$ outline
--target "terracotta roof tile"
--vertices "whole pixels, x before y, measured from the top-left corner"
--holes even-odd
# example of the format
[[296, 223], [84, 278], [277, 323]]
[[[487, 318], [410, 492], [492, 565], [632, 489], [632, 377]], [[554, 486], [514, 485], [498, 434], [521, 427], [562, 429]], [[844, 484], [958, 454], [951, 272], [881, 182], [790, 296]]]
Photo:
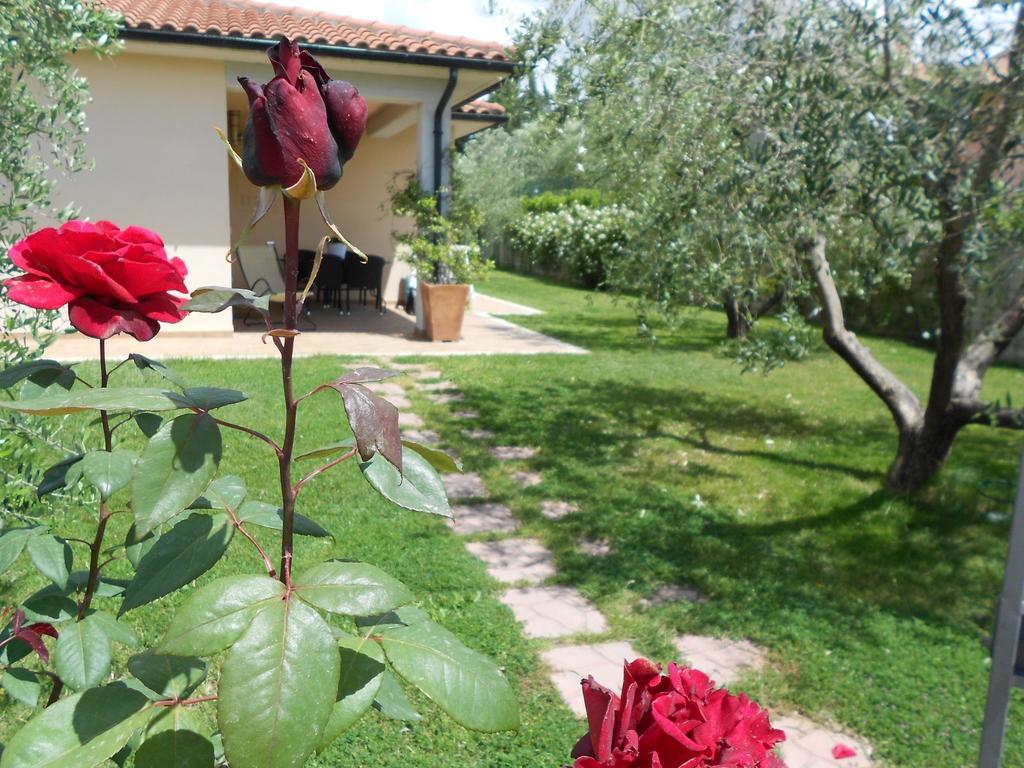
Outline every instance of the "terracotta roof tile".
[[503, 117], [507, 115], [507, 111], [505, 107], [495, 102], [479, 99], [456, 106], [453, 111], [455, 115], [473, 115], [499, 117]]
[[424, 54], [506, 62], [510, 61], [506, 48], [499, 43], [482, 41], [300, 8], [276, 6], [248, 0], [97, 0], [100, 4], [123, 15], [126, 29], [145, 29], [274, 40], [283, 35], [304, 42], [386, 51]]

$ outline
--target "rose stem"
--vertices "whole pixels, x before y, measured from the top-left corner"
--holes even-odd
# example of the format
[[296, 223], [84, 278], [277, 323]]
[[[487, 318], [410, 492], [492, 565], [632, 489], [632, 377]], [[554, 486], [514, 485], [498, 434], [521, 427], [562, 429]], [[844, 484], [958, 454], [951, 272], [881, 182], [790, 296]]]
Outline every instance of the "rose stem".
[[[296, 426], [297, 402], [293, 393], [292, 362], [295, 338], [292, 334], [284, 338], [281, 348], [281, 366], [286, 420], [284, 437], [279, 455], [280, 477], [283, 513], [281, 565], [279, 579], [290, 589], [293, 551], [293, 523], [296, 493], [291, 480], [291, 465]], [[285, 328], [291, 331], [296, 329], [299, 309], [297, 301], [298, 246], [300, 201], [284, 196], [285, 240], [285, 299], [283, 312]]]
[[[101, 499], [99, 511], [99, 519], [94, 539], [90, 546], [90, 560], [88, 576], [85, 592], [79, 605], [76, 620], [80, 621], [85, 617], [93, 599], [98, 583], [101, 567], [99, 561], [107, 524], [111, 515], [107, 502]], [[105, 339], [100, 338], [99, 343], [100, 371], [100, 387], [104, 389], [108, 387], [109, 376], [106, 357]], [[100, 416], [104, 438], [104, 447], [107, 452], [111, 452], [113, 447], [112, 434], [107, 410], [100, 410]], [[57, 701], [62, 691], [63, 681], [56, 679], [46, 706]]]

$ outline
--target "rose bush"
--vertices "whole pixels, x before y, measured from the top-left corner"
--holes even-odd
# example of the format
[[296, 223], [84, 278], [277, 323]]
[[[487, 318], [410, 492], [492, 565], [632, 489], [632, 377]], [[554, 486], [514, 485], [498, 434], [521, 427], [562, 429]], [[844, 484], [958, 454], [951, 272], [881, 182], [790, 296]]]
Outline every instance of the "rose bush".
[[574, 768], [785, 768], [784, 764], [772, 751], [774, 746], [785, 739], [784, 733], [771, 727], [767, 712], [743, 695], [733, 695], [723, 688], [717, 688], [705, 674], [697, 670], [670, 664], [668, 676], [661, 674], [661, 667], [644, 658], [625, 664], [621, 696], [588, 678], [581, 682], [589, 729], [573, 749]]
[[304, 172], [300, 160], [307, 164], [315, 177], [317, 189], [324, 190], [333, 187], [341, 177], [343, 163], [352, 157], [365, 128], [367, 112], [366, 102], [351, 83], [331, 79], [321, 65], [307, 52], [300, 52], [298, 45], [285, 38], [267, 52], [277, 76], [263, 86], [243, 76], [238, 79], [249, 99], [250, 111], [243, 144], [243, 169], [249, 181], [259, 186], [278, 185], [288, 187], [300, 180]]
[[187, 299], [173, 294], [187, 292], [184, 280], [187, 270], [180, 258], [169, 259], [160, 236], [145, 228], [134, 226], [121, 229], [109, 222], [69, 221], [58, 229], [48, 228], [34, 232], [14, 245], [9, 252], [10, 260], [25, 273], [5, 280], [9, 299], [35, 309], [53, 310], [68, 306], [69, 321], [77, 330], [92, 338], [105, 339], [124, 331], [142, 342], [151, 339], [160, 330], [160, 323], [178, 323], [186, 314], [179, 309]]

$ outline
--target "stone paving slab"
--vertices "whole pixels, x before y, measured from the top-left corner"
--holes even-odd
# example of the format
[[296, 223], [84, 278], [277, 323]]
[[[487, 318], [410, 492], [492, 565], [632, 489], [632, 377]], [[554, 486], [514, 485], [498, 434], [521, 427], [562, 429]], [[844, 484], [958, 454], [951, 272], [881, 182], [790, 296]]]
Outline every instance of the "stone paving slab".
[[583, 539], [577, 542], [576, 548], [579, 553], [589, 557], [600, 558], [606, 557], [611, 554], [611, 546], [609, 541], [605, 539]]
[[385, 399], [397, 408], [402, 409], [406, 409], [411, 408], [411, 403], [408, 398], [403, 395], [384, 395], [384, 399]]
[[[824, 727], [801, 715], [771, 716], [772, 726], [785, 731], [787, 738], [779, 747], [788, 768], [873, 768], [874, 764], [870, 758], [872, 748], [862, 739]], [[833, 749], [840, 744], [850, 747], [858, 754], [852, 757], [839, 759], [832, 756]]]
[[563, 586], [548, 586], [506, 590], [500, 600], [512, 610], [517, 620], [523, 623], [524, 634], [532, 638], [554, 638], [568, 636], [584, 632], [597, 633], [606, 631], [607, 625], [603, 616], [575, 589]]
[[432, 369], [422, 369], [413, 374], [415, 378], [422, 381], [425, 380], [440, 379], [442, 375], [440, 371]]
[[449, 499], [454, 500], [489, 497], [489, 493], [481, 477], [475, 473], [452, 473], [441, 475]]
[[651, 596], [640, 600], [640, 604], [644, 606], [659, 605], [681, 602], [700, 603], [706, 602], [706, 597], [697, 590], [691, 587], [674, 584], [664, 584], [657, 588]]
[[559, 520], [573, 513], [578, 511], [578, 506], [570, 502], [555, 500], [546, 500], [541, 502], [540, 510], [542, 515], [549, 520]]
[[581, 681], [591, 675], [600, 684], [617, 692], [621, 689], [624, 663], [642, 657], [628, 642], [611, 642], [591, 645], [558, 646], [542, 653], [541, 657], [550, 670], [550, 680], [564, 701], [577, 717], [584, 718], [586, 713], [582, 696]]
[[453, 530], [459, 535], [469, 535], [483, 533], [505, 533], [515, 531], [518, 527], [518, 522], [506, 505], [499, 503], [485, 503], [473, 505], [457, 505], [452, 508], [453, 518], [450, 524]]
[[479, 418], [479, 412], [475, 410], [462, 410], [456, 412], [452, 414], [454, 418], [461, 420], [473, 420]]
[[371, 383], [367, 385], [374, 393], [385, 397], [394, 396], [405, 396], [405, 388], [395, 382], [387, 381]]
[[484, 429], [472, 429], [466, 431], [466, 436], [472, 439], [481, 441], [488, 440], [494, 437], [495, 433], [492, 431]]
[[511, 476], [512, 480], [518, 485], [525, 488], [534, 487], [542, 483], [543, 479], [540, 473], [531, 471], [514, 471]]
[[674, 642], [684, 662], [708, 675], [717, 685], [726, 686], [735, 681], [740, 674], [747, 670], [760, 668], [765, 662], [764, 652], [748, 641], [697, 635], [683, 635], [676, 638]]
[[425, 392], [442, 392], [457, 391], [458, 389], [457, 385], [453, 382], [449, 380], [440, 380], [442, 381], [433, 382], [421, 385], [419, 389]]
[[424, 422], [422, 418], [413, 412], [407, 411], [400, 411], [399, 416], [398, 423], [400, 427], [416, 428], [420, 428], [424, 427]]
[[537, 449], [525, 446], [496, 446], [489, 449], [494, 457], [502, 461], [517, 460], [524, 460], [534, 458], [537, 454]]
[[427, 398], [434, 403], [438, 405], [445, 405], [462, 402], [465, 400], [465, 396], [460, 393], [436, 393], [432, 394], [427, 394]]
[[470, 542], [465, 545], [469, 552], [484, 562], [490, 575], [497, 580], [504, 583], [526, 582], [535, 585], [556, 574], [553, 554], [536, 539], [515, 538], [488, 542]]
[[410, 430], [403, 432], [402, 437], [408, 440], [427, 445], [437, 445], [441, 440], [440, 436], [436, 431], [426, 429], [420, 430]]

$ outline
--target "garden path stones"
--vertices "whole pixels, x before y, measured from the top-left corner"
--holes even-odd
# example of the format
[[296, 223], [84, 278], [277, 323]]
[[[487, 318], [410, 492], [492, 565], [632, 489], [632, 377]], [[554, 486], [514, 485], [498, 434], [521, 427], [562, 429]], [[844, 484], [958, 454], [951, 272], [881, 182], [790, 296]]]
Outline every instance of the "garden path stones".
[[489, 574], [498, 581], [509, 584], [525, 582], [534, 586], [556, 574], [553, 554], [535, 539], [515, 538], [496, 541], [482, 542], [470, 542], [466, 544], [467, 550], [485, 563]]
[[541, 654], [542, 659], [549, 668], [551, 681], [566, 705], [581, 719], [586, 713], [582, 696], [581, 681], [591, 675], [600, 684], [615, 691], [621, 688], [624, 662], [640, 658], [640, 654], [627, 642], [609, 642], [590, 645], [572, 645], [555, 647]]
[[438, 405], [448, 405], [454, 403], [462, 402], [465, 400], [465, 396], [460, 393], [429, 393], [426, 395], [429, 400]]
[[415, 378], [422, 381], [428, 380], [439, 379], [443, 376], [440, 371], [432, 369], [421, 369], [414, 373]]
[[418, 388], [425, 392], [443, 392], [458, 391], [458, 387], [455, 383], [448, 380], [443, 380], [424, 384]]
[[425, 445], [436, 445], [440, 443], [441, 439], [439, 434], [433, 430], [425, 429], [420, 430], [410, 430], [403, 433], [402, 438]]
[[518, 522], [506, 505], [500, 503], [487, 502], [474, 505], [459, 505], [452, 507], [453, 518], [451, 525], [456, 534], [467, 535], [486, 533], [506, 533], [515, 531], [518, 527]]
[[639, 603], [645, 607], [684, 602], [695, 603], [704, 603], [707, 599], [699, 591], [691, 587], [674, 584], [665, 584], [657, 588], [650, 597], [641, 599]]
[[611, 545], [607, 540], [603, 539], [596, 540], [592, 539], [584, 539], [577, 542], [576, 548], [579, 553], [588, 557], [601, 558], [607, 557], [611, 552]]
[[398, 422], [400, 427], [416, 428], [420, 428], [424, 427], [424, 420], [418, 415], [409, 411], [400, 411]]
[[461, 410], [463, 411], [458, 411], [453, 414], [453, 417], [459, 420], [473, 420], [479, 418], [479, 412], [475, 410]]
[[511, 609], [517, 620], [523, 624], [524, 633], [531, 638], [558, 638], [584, 633], [600, 633], [607, 630], [607, 624], [603, 616], [575, 589], [563, 586], [549, 586], [509, 589], [501, 597], [501, 601]]
[[397, 383], [389, 381], [370, 383], [369, 387], [375, 394], [386, 397], [397, 396], [405, 396], [405, 388]]
[[466, 436], [473, 440], [482, 441], [491, 439], [496, 435], [492, 431], [484, 429], [472, 429], [466, 431]]
[[452, 473], [441, 475], [449, 500], [459, 500], [477, 498], [483, 499], [488, 497], [489, 493], [481, 477], [475, 473], [465, 473], [459, 474]]
[[518, 485], [525, 488], [534, 487], [542, 483], [543, 479], [540, 473], [532, 471], [521, 470], [511, 473], [511, 479]]
[[[872, 768], [875, 764], [870, 760], [871, 748], [864, 740], [822, 726], [800, 715], [771, 716], [772, 726], [786, 732], [786, 741], [779, 746], [788, 768]], [[840, 744], [850, 747], [856, 752], [855, 756], [839, 759], [833, 757], [832, 750]]]
[[727, 686], [733, 682], [745, 671], [759, 669], [765, 663], [765, 656], [763, 652], [748, 641], [697, 635], [683, 635], [675, 638], [675, 645], [681, 656], [689, 665], [702, 671], [719, 685]]
[[494, 457], [501, 461], [520, 460], [525, 460], [533, 458], [538, 454], [535, 448], [524, 446], [496, 446], [489, 449]]
[[570, 514], [578, 511], [578, 506], [569, 502], [554, 500], [546, 500], [541, 502], [540, 510], [543, 517], [549, 520], [555, 521], [562, 519]]

